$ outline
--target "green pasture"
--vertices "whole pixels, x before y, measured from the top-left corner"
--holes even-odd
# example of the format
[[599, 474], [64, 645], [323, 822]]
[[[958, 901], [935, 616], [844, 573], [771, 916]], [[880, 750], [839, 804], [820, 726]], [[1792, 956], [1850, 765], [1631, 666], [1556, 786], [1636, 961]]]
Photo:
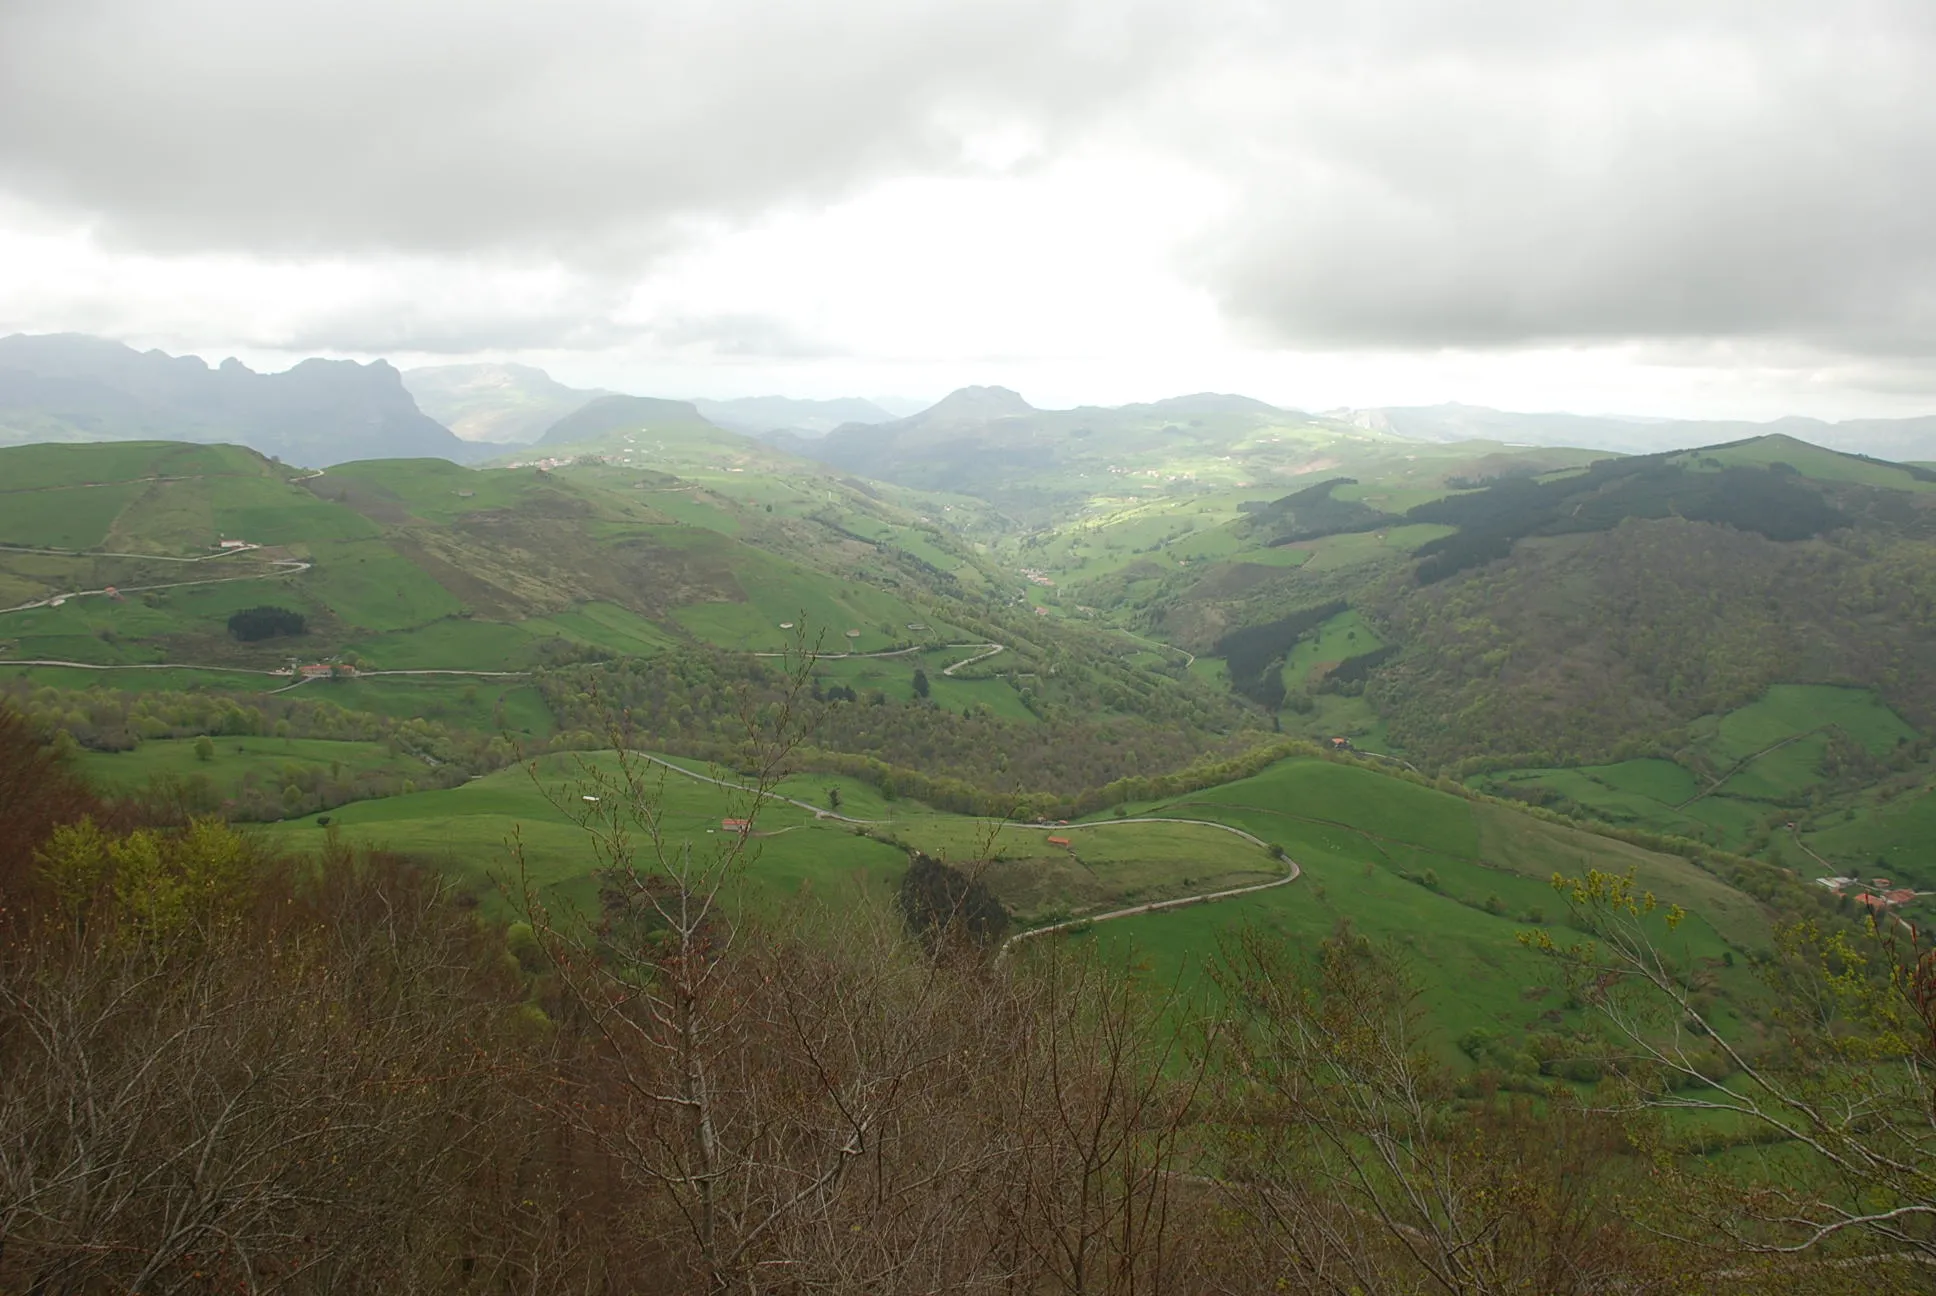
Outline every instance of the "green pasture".
[[530, 470], [474, 469], [435, 459], [358, 461], [334, 466], [311, 483], [311, 488], [327, 498], [333, 487], [349, 488], [360, 505], [370, 501], [393, 502], [409, 515], [431, 522], [448, 523], [471, 511], [515, 508], [539, 482]]
[[527, 622], [513, 624], [455, 617], [446, 617], [415, 628], [353, 638], [343, 645], [357, 652], [361, 668], [374, 670], [443, 669], [505, 670], [526, 666], [534, 637]]
[[313, 489], [269, 479], [224, 480], [219, 491], [211, 492], [210, 519], [219, 536], [265, 545], [304, 545], [321, 541], [367, 539], [381, 534], [377, 526], [358, 512], [313, 493]]
[[[934, 814], [898, 819], [876, 831], [877, 835], [937, 857], [982, 879], [1023, 926], [1197, 893], [1267, 882], [1284, 874], [1283, 866], [1262, 849], [1232, 833], [1199, 824], [1096, 821], [1087, 825], [1047, 828]], [[1068, 847], [1049, 844], [1050, 836], [1067, 837]]]
[[169, 639], [191, 637], [207, 640], [194, 654], [205, 659], [212, 648], [223, 661], [272, 661], [283, 655], [317, 651], [306, 638], [282, 640], [244, 647], [226, 639], [226, 620], [235, 610], [270, 602], [313, 614], [316, 606], [299, 595], [287, 578], [216, 579], [218, 571], [247, 571], [218, 562], [182, 566], [177, 580], [207, 582], [145, 593], [133, 592], [118, 600], [100, 594], [71, 599], [59, 606], [27, 609], [0, 617], [0, 637], [17, 642], [10, 655], [105, 663], [165, 660], [183, 655], [183, 649], [167, 645]]
[[324, 679], [305, 684], [300, 695], [312, 700], [328, 701], [349, 710], [368, 712], [400, 719], [423, 718], [454, 727], [489, 733], [509, 732], [513, 737], [547, 737], [556, 727], [536, 688], [524, 681], [458, 676], [418, 676], [384, 678]]
[[[1511, 1032], [1576, 1024], [1550, 964], [1518, 945], [1517, 933], [1539, 924], [1572, 939], [1549, 875], [1591, 868], [1627, 872], [1694, 915], [1663, 942], [1680, 957], [1713, 961], [1727, 1015], [1746, 985], [1724, 961], [1729, 945], [1757, 947], [1765, 941], [1763, 918], [1754, 903], [1683, 862], [1340, 763], [1293, 759], [1248, 779], [1151, 806], [1156, 815], [1232, 824], [1283, 847], [1305, 872], [1296, 883], [1231, 900], [1123, 919], [1042, 939], [1099, 940], [1136, 951], [1155, 976], [1191, 978], [1235, 925], [1252, 922], [1306, 948], [1344, 925], [1398, 948], [1420, 975], [1446, 1041], [1473, 1025]], [[871, 822], [850, 826], [778, 800], [760, 812], [745, 875], [748, 903], [778, 903], [806, 888], [874, 904], [889, 902], [911, 847], [981, 876], [1024, 925], [1271, 880], [1283, 867], [1264, 850], [1214, 826], [1172, 823], [1119, 823], [1109, 816], [1065, 828], [1007, 825], [935, 812], [846, 778], [802, 773], [777, 790], [816, 807], [829, 807], [828, 788], [841, 791], [841, 813]], [[612, 773], [616, 755], [542, 757], [535, 781], [523, 767], [502, 771], [454, 788], [341, 806], [328, 817], [348, 840], [421, 854], [489, 893], [515, 876], [509, 843], [520, 840], [531, 882], [551, 901], [593, 906], [600, 856], [572, 815], [596, 810], [583, 795], [613, 796], [582, 778], [584, 768]], [[673, 848], [717, 853], [732, 842], [719, 821], [745, 815], [747, 795], [641, 765], [641, 783]], [[263, 829], [274, 842], [307, 847], [319, 838], [312, 816]], [[1048, 844], [1050, 834], [1070, 838], [1068, 848]]]
[[424, 571], [379, 541], [340, 541], [313, 545], [314, 567], [301, 578], [302, 588], [346, 625], [379, 632], [413, 628], [462, 610], [459, 600]]
[[0, 448], [0, 495], [58, 487], [130, 481], [163, 476], [185, 477], [198, 476], [246, 477], [271, 475], [277, 471], [256, 453], [237, 446], [158, 441], [127, 441], [66, 444], [40, 444]]
[[1311, 696], [1315, 707], [1308, 716], [1287, 710], [1279, 713], [1280, 726], [1285, 733], [1321, 741], [1337, 736], [1345, 737], [1364, 750], [1398, 756], [1389, 742], [1386, 724], [1363, 697], [1320, 692]]
[[809, 647], [817, 643], [822, 651], [880, 651], [908, 638], [907, 623], [926, 623], [929, 618], [907, 602], [888, 593], [794, 564], [748, 548], [736, 555], [734, 576], [745, 595], [744, 601], [692, 603], [674, 610], [673, 617], [696, 637], [731, 648], [781, 652], [794, 646], [799, 628], [805, 626]]
[[0, 658], [0, 678], [25, 680], [37, 687], [45, 686], [67, 690], [84, 690], [97, 687], [136, 692], [208, 689], [241, 693], [262, 692], [285, 687], [290, 681], [285, 678], [227, 670], [180, 667], [128, 667], [93, 670], [65, 667], [38, 667], [13, 665]]
[[1428, 540], [1450, 532], [1453, 528], [1413, 524], [1391, 528], [1385, 532], [1362, 532], [1338, 534], [1298, 543], [1314, 552], [1305, 566], [1305, 570], [1316, 572], [1336, 570], [1368, 563], [1403, 557]]
[[1701, 461], [1708, 459], [1718, 460], [1722, 465], [1766, 467], [1775, 463], [1786, 463], [1806, 477], [1820, 481], [1844, 482], [1898, 490], [1936, 492], [1936, 483], [1922, 481], [1897, 466], [1846, 455], [1782, 435], [1762, 436], [1737, 446], [1691, 452], [1684, 458], [1685, 465], [1698, 471], [1709, 467]]
[[634, 612], [614, 604], [595, 601], [576, 605], [567, 610], [524, 620], [517, 625], [534, 635], [551, 634], [575, 642], [603, 648], [629, 656], [651, 656], [678, 642], [672, 635]]
[[1839, 731], [1879, 756], [1916, 737], [1915, 731], [1868, 690], [1834, 686], [1785, 684], [1771, 687], [1761, 699], [1723, 715], [1704, 717], [1691, 727], [1690, 748], [1726, 777], [1717, 784], [1679, 762], [1655, 758], [1576, 768], [1513, 770], [1473, 780], [1478, 787], [1492, 783], [1540, 786], [1558, 793], [1611, 822], [1711, 840], [1739, 849], [1772, 819], [1806, 817], [1809, 791], [1823, 780], [1820, 769], [1831, 731]]
[[[525, 766], [499, 771], [453, 789], [417, 793], [342, 806], [326, 816], [348, 841], [422, 855], [491, 895], [500, 883], [515, 886], [517, 873], [510, 843], [520, 841], [530, 880], [544, 898], [589, 910], [594, 903], [601, 860], [592, 835], [572, 817], [600, 810], [581, 798], [596, 794], [616, 804], [611, 787], [599, 788], [585, 778], [585, 768], [613, 774], [618, 759], [606, 753], [588, 756], [551, 756], [536, 761], [536, 777]], [[837, 895], [855, 886], [874, 900], [888, 900], [906, 862], [904, 851], [782, 801], [762, 808], [742, 872], [753, 893], [775, 902], [806, 886]], [[648, 767], [643, 768], [642, 789], [658, 809], [663, 836], [671, 850], [690, 842], [697, 860], [719, 859], [735, 837], [720, 821], [746, 815], [748, 795]], [[312, 848], [321, 836], [315, 815], [265, 827], [268, 839], [295, 848]], [[633, 830], [634, 858], [643, 867], [655, 863], [652, 844]]]
[[[1539, 925], [1563, 940], [1581, 938], [1564, 926], [1565, 905], [1547, 881], [1553, 872], [1633, 869], [1665, 898], [1687, 905], [1692, 915], [1672, 936], [1660, 929], [1663, 945], [1687, 958], [1721, 959], [1729, 950], [1720, 937], [1760, 944], [1766, 928], [1753, 903], [1674, 857], [1655, 856], [1585, 833], [1549, 826], [1509, 810], [1496, 809], [1354, 767], [1313, 760], [1292, 760], [1255, 777], [1161, 803], [1153, 812], [1218, 819], [1280, 844], [1305, 872], [1297, 884], [1233, 900], [1129, 919], [1093, 929], [1097, 938], [1137, 949], [1157, 976], [1189, 978], [1234, 926], [1248, 921], [1306, 948], [1348, 923], [1352, 930], [1395, 947], [1423, 981], [1435, 1024], [1446, 1041], [1474, 1025], [1510, 1032], [1578, 1023], [1551, 964], [1517, 944], [1517, 933]], [[1743, 961], [1720, 977], [1728, 995], [1750, 994]]]
[[737, 535], [741, 529], [740, 521], [733, 513], [707, 501], [696, 486], [641, 490], [640, 495], [652, 508], [681, 524], [698, 527], [728, 535]]
[[145, 739], [130, 751], [110, 753], [82, 752], [78, 758], [81, 771], [100, 786], [114, 790], [134, 789], [158, 775], [181, 777], [205, 776], [220, 790], [236, 788], [250, 775], [273, 782], [290, 767], [338, 773], [387, 772], [404, 776], [419, 775], [427, 768], [420, 759], [391, 754], [383, 743], [248, 736], [218, 736], [210, 739], [214, 752], [207, 762], [196, 758], [196, 739]]
[[1936, 788], [1926, 787], [1883, 803], [1865, 805], [1857, 809], [1852, 817], [1805, 834], [1809, 848], [1836, 863], [1859, 868], [1865, 877], [1877, 872], [1919, 890], [1936, 890]]
[[[944, 668], [980, 653], [980, 648], [936, 648], [892, 657], [864, 658], [823, 658], [815, 661], [814, 675], [828, 684], [844, 685], [862, 693], [877, 688], [893, 700], [904, 701], [914, 697], [912, 679], [917, 666], [929, 679], [931, 703], [957, 712], [965, 707], [984, 706], [997, 717], [1031, 723], [1038, 718], [1024, 705], [1015, 689], [1004, 678], [957, 678], [942, 674]], [[1003, 655], [997, 655], [966, 669], [999, 670], [1003, 665]]]
[[[1334, 499], [1360, 502], [1386, 513], [1401, 516], [1412, 508], [1458, 493], [1442, 487], [1426, 486], [1407, 486], [1374, 481], [1334, 487], [1331, 493]], [[1408, 526], [1394, 530], [1410, 530]]]
[[1371, 652], [1383, 646], [1383, 641], [1355, 609], [1348, 609], [1321, 623], [1287, 654], [1282, 671], [1287, 690], [1297, 690], [1317, 681], [1311, 678], [1317, 667], [1334, 665], [1347, 658]]
[[36, 490], [10, 490], [0, 494], [0, 543], [75, 550], [101, 547], [117, 518], [133, 498], [146, 488], [132, 482]]
[[1913, 740], [1916, 731], [1899, 718], [1870, 690], [1826, 685], [1777, 684], [1771, 687], [1763, 698], [1716, 719], [1710, 727], [1697, 724], [1695, 742], [1706, 742], [1712, 755], [1719, 761], [1741, 760], [1787, 738], [1825, 727], [1837, 727], [1876, 754], [1903, 740]]

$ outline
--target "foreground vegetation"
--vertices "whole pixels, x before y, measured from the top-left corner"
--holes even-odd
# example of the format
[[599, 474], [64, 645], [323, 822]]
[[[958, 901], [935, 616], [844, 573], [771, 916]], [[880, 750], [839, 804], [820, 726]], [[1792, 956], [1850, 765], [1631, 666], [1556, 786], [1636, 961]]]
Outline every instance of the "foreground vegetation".
[[[1784, 1005], [1777, 1038], [1744, 1050], [1713, 1017], [1707, 967], [1662, 954], [1687, 920], [1625, 880], [1593, 871], [1547, 893], [1554, 914], [1521, 952], [1547, 962], [1621, 1060], [1602, 1080], [1475, 1085], [1439, 1056], [1403, 958], [1347, 924], [1306, 941], [1240, 928], [1207, 952], [1198, 993], [1076, 944], [1028, 943], [1005, 956], [975, 938], [973, 870], [934, 881], [893, 912], [795, 897], [784, 913], [743, 901], [756, 835], [688, 833], [649, 763], [590, 770], [567, 808], [601, 864], [602, 895], [589, 923], [514, 885], [515, 920], [488, 919], [432, 874], [322, 832], [314, 854], [267, 847], [215, 822], [143, 827], [138, 806], [100, 801], [16, 720], [0, 732], [0, 1287], [42, 1291], [1140, 1291], [1290, 1289], [1374, 1292], [1915, 1291], [1935, 1250], [1925, 1064], [1935, 1049], [1919, 951], [1887, 939], [1790, 930], [1757, 969], [1762, 991]], [[1772, 1143], [1765, 1154], [1707, 1154], [1662, 1108], [1714, 1112]], [[792, 743], [773, 734], [735, 810], [759, 822]], [[1365, 809], [1403, 838], [1403, 806]]]

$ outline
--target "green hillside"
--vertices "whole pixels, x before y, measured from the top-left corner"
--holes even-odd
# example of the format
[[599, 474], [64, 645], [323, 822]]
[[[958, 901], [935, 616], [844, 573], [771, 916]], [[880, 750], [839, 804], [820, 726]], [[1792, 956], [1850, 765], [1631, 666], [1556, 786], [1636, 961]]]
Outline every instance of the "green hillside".
[[[636, 654], [684, 641], [773, 649], [792, 639], [777, 625], [803, 619], [848, 649], [877, 650], [903, 642], [908, 624], [935, 620], [924, 608], [935, 592], [904, 581], [905, 595], [854, 581], [855, 567], [829, 551], [781, 553], [759, 545], [745, 505], [688, 486], [668, 509], [614, 482], [534, 470], [473, 471], [437, 459], [348, 464], [321, 475], [295, 475], [241, 449], [135, 445], [0, 450], [9, 483], [0, 589], [10, 608], [1, 631], [12, 655], [106, 663], [169, 660], [276, 667], [291, 654], [320, 658], [353, 651], [369, 669], [511, 669], [529, 667], [553, 644]], [[222, 622], [241, 607], [286, 604], [310, 623], [302, 641], [252, 648], [227, 642]], [[216, 547], [225, 538], [251, 546], [234, 554]]]
[[[1144, 649], [1081, 621], [1043, 618], [1003, 594], [999, 568], [949, 526], [953, 502], [810, 471], [748, 472], [717, 463], [688, 479], [590, 454], [553, 467], [466, 469], [441, 460], [375, 461], [298, 474], [244, 450], [116, 445], [17, 449], [21, 498], [36, 502], [78, 495], [101, 502], [92, 515], [55, 507], [10, 511], [17, 545], [0, 553], [0, 677], [78, 691], [203, 685], [243, 699], [291, 693], [377, 714], [429, 714], [453, 693], [522, 685], [544, 700], [542, 717], [510, 726], [526, 740], [593, 746], [627, 707], [647, 740], [707, 756], [724, 754], [744, 735], [735, 697], [747, 690], [778, 706], [789, 656], [817, 655], [812, 689], [832, 707], [816, 741], [829, 766], [948, 782], [963, 803], [985, 795], [1075, 797], [1143, 768], [1162, 772], [1256, 747], [1270, 736], [1217, 691], [1150, 669]], [[230, 619], [264, 607], [301, 632], [242, 639]], [[447, 710], [452, 723], [492, 733], [502, 707], [463, 705]], [[83, 742], [117, 743], [115, 725], [88, 724]], [[89, 703], [47, 703], [49, 711], [87, 711]]]
[[[940, 813], [908, 800], [883, 801], [866, 785], [828, 775], [796, 775], [774, 790], [818, 809], [775, 800], [759, 813], [743, 902], [772, 905], [804, 890], [890, 906], [911, 849], [936, 856], [984, 882], [1010, 912], [1014, 931], [1076, 920], [1074, 927], [1040, 938], [1133, 946], [1159, 979], [1190, 976], [1237, 924], [1256, 923], [1299, 943], [1313, 943], [1343, 925], [1401, 948], [1428, 981], [1428, 996], [1447, 1042], [1477, 1027], [1506, 1039], [1575, 1031], [1583, 1023], [1546, 961], [1522, 949], [1515, 938], [1531, 924], [1552, 927], [1565, 910], [1548, 881], [1555, 870], [1634, 872], [1641, 884], [1694, 913], [1673, 938], [1678, 956], [1713, 964], [1729, 1019], [1753, 1016], [1745, 957], [1770, 942], [1769, 912], [1761, 903], [1684, 859], [1652, 852], [1346, 764], [1307, 758], [1281, 762], [1250, 778], [1066, 827], [1042, 827]], [[594, 907], [600, 859], [574, 817], [583, 811], [580, 757], [552, 757], [452, 788], [344, 806], [323, 817], [349, 839], [406, 849], [443, 862], [491, 899], [516, 880], [510, 842], [520, 842], [529, 878], [553, 899]], [[747, 800], [739, 792], [650, 766], [643, 785], [661, 807], [669, 838], [717, 845], [721, 819], [743, 816]], [[1244, 837], [1210, 825], [1228, 825], [1278, 847], [1303, 871], [1298, 880], [1222, 901], [1083, 924], [1084, 916], [1283, 879], [1287, 866]], [[319, 836], [317, 817], [274, 825], [275, 840], [297, 845]], [[832, 790], [857, 824], [825, 817]], [[690, 761], [674, 763], [733, 784], [737, 776]], [[611, 772], [614, 757], [591, 757], [591, 768]]]
[[1474, 778], [1474, 782], [1495, 791], [1677, 835], [1710, 839], [1734, 849], [1768, 845], [1771, 834], [1789, 822], [1826, 816], [1828, 806], [1881, 780], [1914, 775], [1930, 744], [1870, 691], [1830, 686], [1775, 685], [1760, 700], [1722, 715], [1703, 717], [1687, 728], [1684, 743], [1667, 755], [1565, 769], [1515, 770]]

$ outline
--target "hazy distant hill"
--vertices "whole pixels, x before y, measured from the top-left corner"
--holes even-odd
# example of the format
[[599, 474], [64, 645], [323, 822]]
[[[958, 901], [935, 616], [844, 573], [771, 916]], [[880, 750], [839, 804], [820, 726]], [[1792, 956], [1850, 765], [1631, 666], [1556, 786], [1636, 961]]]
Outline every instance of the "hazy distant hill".
[[782, 396], [762, 396], [720, 401], [699, 399], [692, 402], [699, 412], [716, 425], [751, 435], [757, 435], [784, 430], [806, 437], [821, 436], [846, 423], [870, 424], [891, 421], [896, 415], [873, 402], [858, 398], [815, 400], [795, 399]]
[[1519, 413], [1455, 403], [1431, 406], [1375, 408], [1333, 411], [1325, 416], [1353, 425], [1428, 441], [1495, 440], [1524, 444], [1578, 446], [1629, 453], [1649, 453], [1692, 448], [1767, 435], [1783, 435], [1835, 450], [1873, 455], [1899, 461], [1936, 456], [1936, 416], [1896, 419], [1861, 419], [1832, 423], [1794, 416], [1764, 423], [1743, 421], [1652, 419], [1558, 413]]
[[309, 359], [282, 373], [257, 374], [233, 358], [212, 369], [197, 356], [174, 357], [159, 351], [138, 352], [122, 344], [88, 335], [14, 335], [0, 340], [0, 443], [161, 439], [242, 444], [292, 463], [315, 466], [373, 457], [438, 457], [464, 462], [480, 453], [419, 409], [394, 368], [382, 360], [369, 363]]
[[656, 431], [670, 429], [721, 432], [700, 414], [693, 402], [624, 395], [607, 395], [598, 397], [548, 427], [535, 444], [545, 446], [577, 445], [598, 440], [618, 433]]
[[469, 441], [520, 444], [536, 441], [554, 423], [598, 397], [609, 394], [601, 390], [574, 389], [554, 380], [544, 370], [525, 365], [480, 363], [421, 367], [403, 372], [403, 382], [424, 412], [448, 426], [457, 435]]
[[819, 439], [773, 437], [774, 444], [858, 474], [917, 488], [973, 495], [995, 503], [1017, 517], [1038, 521], [1057, 515], [1073, 501], [1095, 495], [1221, 486], [1270, 491], [1308, 473], [1339, 467], [1342, 455], [1382, 454], [1403, 443], [1386, 433], [1318, 419], [1241, 396], [1203, 393], [1114, 408], [1036, 409], [1011, 389], [990, 386], [962, 388], [920, 413], [884, 423], [846, 425]]

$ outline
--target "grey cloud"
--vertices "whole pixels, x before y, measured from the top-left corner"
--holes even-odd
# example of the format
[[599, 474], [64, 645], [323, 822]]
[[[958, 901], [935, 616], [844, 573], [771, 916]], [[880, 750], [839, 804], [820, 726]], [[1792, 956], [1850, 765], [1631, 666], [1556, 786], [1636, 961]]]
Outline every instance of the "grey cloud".
[[96, 220], [104, 236], [145, 248], [297, 253], [385, 250], [437, 253], [491, 250], [637, 262], [679, 235], [683, 222], [747, 215], [789, 201], [823, 200], [882, 174], [962, 169], [961, 129], [1019, 118], [1051, 131], [1130, 91], [1167, 48], [1171, 8], [1154, 0], [848, 0], [819, 4], [740, 0], [557, 0], [423, 0], [398, 6], [382, 0], [68, 0], [0, 7], [0, 186], [36, 203]]
[[806, 334], [782, 320], [763, 315], [721, 314], [685, 317], [653, 325], [649, 331], [654, 344], [672, 349], [697, 347], [717, 357], [793, 360], [835, 358], [851, 354], [848, 349]]
[[645, 328], [615, 322], [604, 309], [596, 307], [523, 311], [447, 311], [416, 305], [374, 304], [320, 314], [274, 332], [234, 339], [241, 345], [296, 353], [321, 351], [339, 354], [379, 355], [405, 353], [423, 356], [465, 356], [533, 350], [604, 350], [636, 341], [646, 334]]
[[[1055, 155], [1098, 137], [1189, 159], [1229, 195], [1229, 216], [1185, 265], [1242, 325], [1269, 343], [1319, 348], [1494, 347], [1654, 338], [1693, 351], [1702, 338], [1794, 344], [1820, 365], [1873, 356], [1878, 382], [1914, 382], [1936, 354], [1936, 52], [1936, 4], [1919, 0], [1387, 0], [1194, 0], [557, 0], [335, 0], [76, 0], [0, 3], [0, 191], [83, 221], [123, 247], [303, 256], [384, 253], [562, 259], [611, 282], [692, 233], [789, 205], [829, 201], [884, 177], [969, 171], [961, 135], [978, 124], [1025, 126]], [[637, 335], [594, 301], [581, 313], [547, 305], [470, 320], [387, 307], [305, 325], [282, 344], [457, 353], [472, 346], [590, 346]], [[829, 348], [760, 316], [664, 320], [646, 331], [654, 344], [727, 356], [815, 357]]]
[[1385, 19], [1409, 10], [1419, 21], [1381, 29], [1391, 43], [1366, 47], [1363, 28], [1320, 29], [1285, 63], [1259, 62], [1287, 87], [1262, 123], [1215, 157], [1239, 195], [1234, 215], [1196, 262], [1229, 311], [1271, 341], [1336, 346], [1489, 347], [1634, 339], [1779, 338], [1834, 352], [1930, 357], [1936, 346], [1936, 106], [1928, 81], [1936, 62], [1936, 8], [1918, 0], [1874, 0], [1834, 6], [1783, 3], [1457, 6], [1473, 22], [1445, 22], [1451, 5], [1374, 6]]

